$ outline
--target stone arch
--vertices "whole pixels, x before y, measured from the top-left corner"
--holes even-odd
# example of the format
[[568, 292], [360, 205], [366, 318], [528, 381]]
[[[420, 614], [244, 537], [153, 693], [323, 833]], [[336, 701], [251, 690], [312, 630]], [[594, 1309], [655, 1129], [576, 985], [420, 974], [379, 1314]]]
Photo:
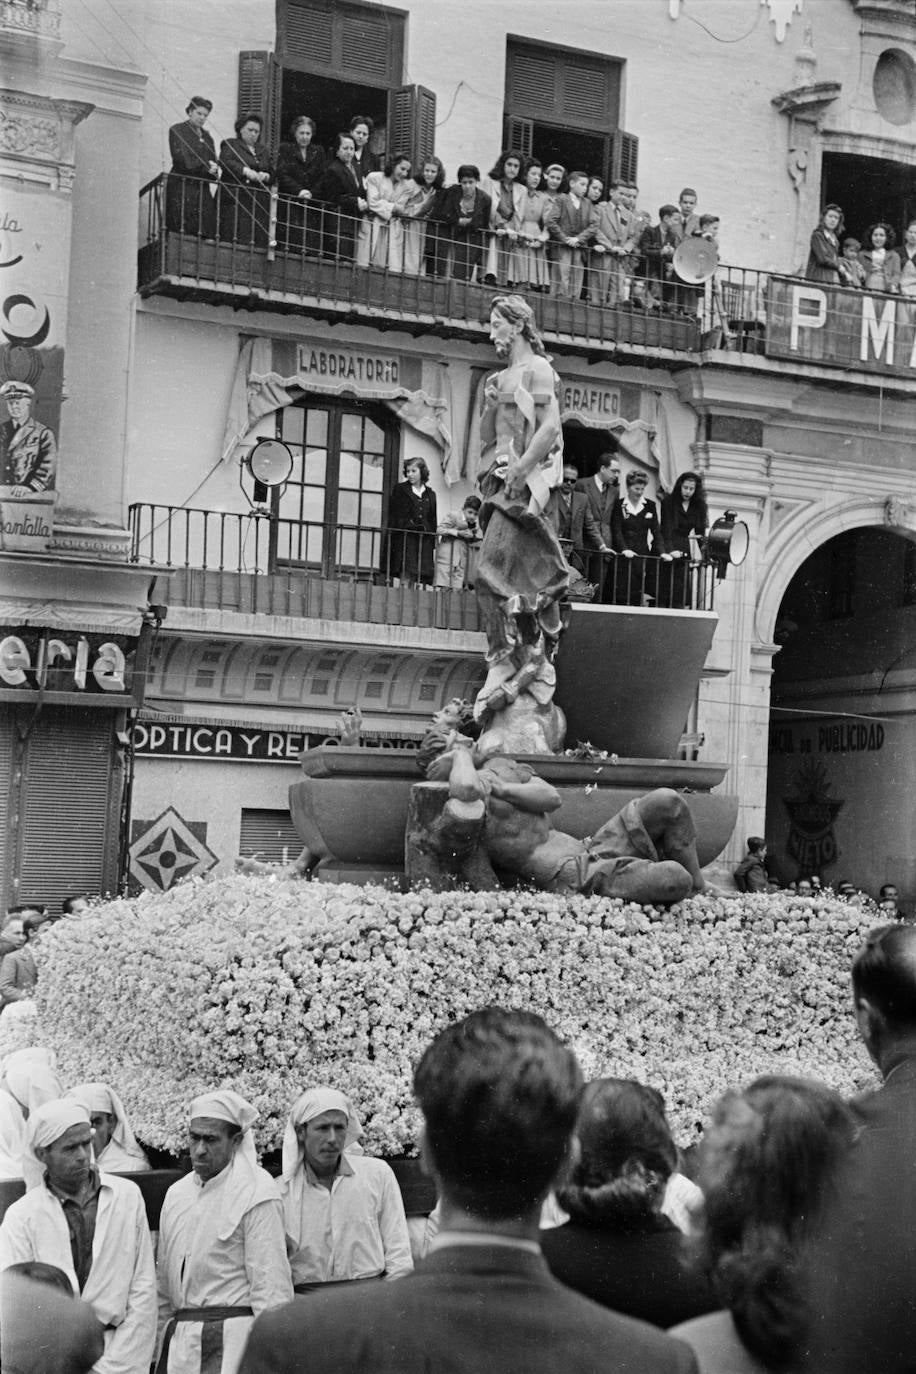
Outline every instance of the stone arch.
[[896, 502], [893, 522], [887, 516], [888, 498], [866, 500], [853, 498], [819, 511], [806, 505], [784, 522], [766, 547], [766, 570], [760, 580], [755, 609], [755, 632], [758, 642], [772, 645], [777, 615], [789, 585], [801, 566], [814, 551], [835, 536], [853, 528], [892, 528], [902, 534], [909, 532], [916, 536], [916, 508], [903, 499]]

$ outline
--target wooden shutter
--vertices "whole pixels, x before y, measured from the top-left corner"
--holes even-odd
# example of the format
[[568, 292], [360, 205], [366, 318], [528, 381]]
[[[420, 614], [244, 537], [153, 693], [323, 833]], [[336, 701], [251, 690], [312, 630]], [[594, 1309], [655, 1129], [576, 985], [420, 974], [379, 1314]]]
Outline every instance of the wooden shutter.
[[270, 54], [265, 51], [249, 51], [239, 52], [237, 111], [237, 118], [241, 119], [248, 113], [263, 115], [267, 94]]
[[115, 712], [103, 709], [71, 709], [45, 707], [28, 738], [20, 803], [21, 811], [19, 851], [19, 902], [45, 902], [54, 910], [66, 896], [82, 892], [93, 894], [113, 890], [116, 881], [118, 824], [121, 796], [121, 772], [115, 768]]
[[288, 3], [277, 31], [278, 52], [281, 58], [302, 59], [330, 70], [334, 62], [334, 17], [330, 10], [307, 4]]
[[420, 166], [425, 159], [435, 154], [435, 126], [436, 98], [433, 92], [421, 86], [404, 86], [389, 92], [387, 142], [388, 158], [402, 154], [410, 157], [414, 167]]
[[550, 121], [557, 115], [557, 62], [553, 54], [546, 50], [519, 49], [510, 47], [507, 58], [506, 108], [514, 114], [519, 114]]
[[533, 120], [509, 115], [504, 122], [504, 148], [519, 154], [527, 160], [533, 156]]
[[279, 126], [281, 99], [282, 68], [272, 54], [265, 51], [249, 51], [239, 52], [237, 115], [239, 119], [249, 114], [258, 115], [262, 121], [262, 140], [269, 148], [275, 151], [279, 141]]
[[266, 862], [291, 863], [297, 858], [303, 847], [303, 842], [295, 830], [288, 810], [243, 809], [241, 813], [240, 842], [240, 854], [245, 857], [257, 855]]
[[346, 4], [338, 0], [312, 0], [304, 4], [296, 0], [279, 0], [277, 8], [277, 54], [281, 63], [339, 80], [388, 88], [403, 80], [404, 15], [377, 4]]
[[610, 180], [621, 180], [630, 184], [636, 184], [638, 180], [638, 137], [619, 129], [614, 131], [611, 153]]
[[561, 63], [561, 113], [565, 121], [589, 126], [606, 128], [610, 118], [607, 66], [567, 59]]

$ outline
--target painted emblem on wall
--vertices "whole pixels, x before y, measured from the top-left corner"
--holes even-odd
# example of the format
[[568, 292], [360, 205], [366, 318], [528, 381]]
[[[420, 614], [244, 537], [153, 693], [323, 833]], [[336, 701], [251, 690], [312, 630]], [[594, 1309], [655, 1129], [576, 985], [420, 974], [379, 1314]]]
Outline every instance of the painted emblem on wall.
[[819, 874], [823, 868], [836, 862], [838, 852], [833, 825], [845, 802], [830, 795], [830, 782], [825, 765], [810, 758], [797, 771], [793, 780], [795, 795], [783, 798], [791, 823], [787, 843], [787, 852], [798, 863], [800, 876]]
[[171, 806], [154, 821], [142, 820], [132, 822], [129, 871], [132, 888], [166, 892], [181, 879], [206, 874], [219, 860], [206, 844], [207, 826], [206, 822], [186, 822]]

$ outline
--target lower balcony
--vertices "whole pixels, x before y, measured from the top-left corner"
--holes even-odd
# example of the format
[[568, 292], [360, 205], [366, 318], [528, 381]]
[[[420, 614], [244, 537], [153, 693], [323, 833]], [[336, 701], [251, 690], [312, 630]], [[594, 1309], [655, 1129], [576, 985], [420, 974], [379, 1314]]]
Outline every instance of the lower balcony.
[[[131, 561], [157, 573], [155, 600], [168, 605], [263, 616], [473, 632], [483, 630], [473, 585], [478, 545], [406, 531], [357, 528], [340, 524], [294, 521], [259, 512], [233, 513], [148, 504], [130, 506]], [[567, 546], [567, 554], [578, 575], [571, 599], [645, 610], [713, 611], [717, 576], [712, 563], [617, 557]]]

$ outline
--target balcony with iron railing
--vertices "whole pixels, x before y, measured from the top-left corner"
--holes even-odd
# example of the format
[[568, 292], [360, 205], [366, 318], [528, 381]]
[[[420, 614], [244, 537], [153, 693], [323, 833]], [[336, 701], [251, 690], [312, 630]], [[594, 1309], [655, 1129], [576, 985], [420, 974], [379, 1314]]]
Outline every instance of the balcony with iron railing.
[[[470, 632], [482, 629], [473, 584], [478, 545], [461, 540], [407, 531], [385, 531], [331, 523], [293, 521], [259, 511], [232, 513], [143, 503], [130, 506], [131, 561], [157, 573], [155, 599], [168, 605], [298, 619], [411, 627]], [[659, 558], [627, 558], [566, 546], [572, 564], [580, 573], [573, 588], [573, 598], [618, 606], [708, 612], [714, 609], [716, 574], [711, 563], [695, 560], [669, 561]]]
[[[403, 254], [388, 254], [385, 266], [366, 265], [358, 244], [366, 224], [314, 203], [305, 206], [273, 191], [251, 192], [222, 184], [213, 192], [209, 183], [162, 174], [142, 188], [138, 289], [143, 297], [157, 296], [372, 325], [376, 328], [485, 340], [494, 285], [483, 280], [488, 234], [464, 235], [432, 222], [405, 221]], [[916, 380], [916, 303], [904, 295], [815, 282], [800, 277], [720, 264], [710, 278], [692, 285], [671, 275], [649, 286], [630, 258], [615, 258], [611, 264], [589, 251], [590, 299], [573, 299], [521, 282], [512, 287], [527, 295], [548, 345], [560, 352], [670, 367], [711, 363], [795, 370], [802, 364], [835, 377], [838, 370], [867, 384], [892, 376]]]

